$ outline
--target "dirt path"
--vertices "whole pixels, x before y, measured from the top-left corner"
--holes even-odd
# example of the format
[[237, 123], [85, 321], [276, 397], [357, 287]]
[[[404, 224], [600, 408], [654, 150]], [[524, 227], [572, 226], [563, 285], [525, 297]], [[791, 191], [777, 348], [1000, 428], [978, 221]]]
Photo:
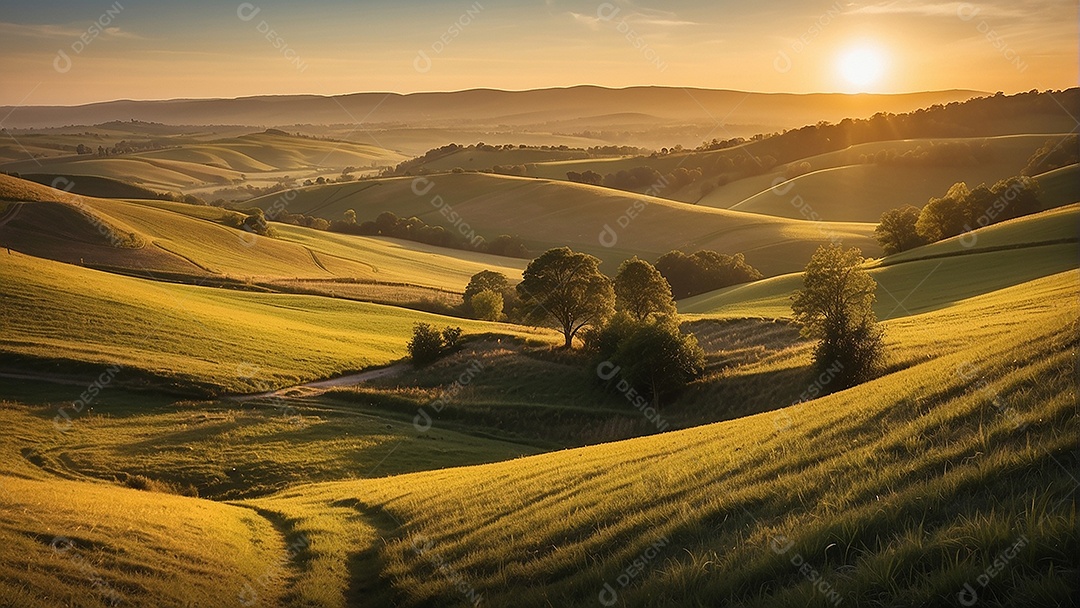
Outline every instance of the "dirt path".
[[396, 375], [404, 371], [411, 364], [407, 363], [398, 363], [389, 366], [348, 375], [301, 384], [263, 393], [231, 396], [232, 401], [246, 401], [276, 397], [302, 398], [318, 396], [333, 388], [357, 385], [374, 379]]

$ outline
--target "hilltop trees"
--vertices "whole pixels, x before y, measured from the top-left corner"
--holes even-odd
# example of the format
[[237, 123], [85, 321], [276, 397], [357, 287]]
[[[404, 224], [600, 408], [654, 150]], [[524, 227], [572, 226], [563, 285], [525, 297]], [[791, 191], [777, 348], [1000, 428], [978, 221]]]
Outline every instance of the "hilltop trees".
[[996, 182], [991, 188], [981, 184], [972, 190], [963, 182], [954, 183], [944, 196], [931, 198], [925, 207], [921, 209], [911, 206], [890, 210], [883, 214], [874, 233], [884, 252], [888, 255], [958, 235], [999, 222], [1038, 212], [1042, 207], [1040, 200], [1041, 192], [1037, 181], [1027, 176], [1017, 176]]
[[651, 315], [670, 316], [675, 314], [676, 309], [669, 283], [659, 271], [647, 262], [634, 256], [621, 265], [614, 281], [617, 308], [625, 311], [638, 321], [644, 321]]
[[884, 255], [891, 255], [926, 244], [926, 240], [917, 232], [916, 225], [921, 211], [917, 207], [909, 206], [887, 211], [881, 217], [879, 225], [875, 228], [875, 236], [882, 248]]
[[860, 265], [864, 261], [858, 248], [846, 250], [836, 245], [820, 246], [807, 265], [804, 276], [804, 287], [793, 296], [792, 308], [795, 319], [802, 327], [802, 336], [818, 340], [813, 356], [815, 371], [839, 389], [847, 388], [872, 378], [880, 367], [883, 354], [883, 339], [874, 311], [876, 283]]
[[1039, 185], [1033, 178], [1019, 176], [999, 181], [989, 188], [982, 184], [971, 191], [964, 182], [955, 183], [943, 197], [931, 199], [921, 211], [916, 226], [917, 233], [929, 243], [958, 235], [971, 230], [1036, 212], [1041, 209]]
[[611, 280], [599, 271], [600, 260], [590, 255], [574, 252], [566, 246], [549, 250], [531, 262], [523, 273], [523, 281], [515, 288], [523, 303], [525, 321], [534, 324], [554, 323], [564, 334], [566, 348], [571, 348], [574, 335], [585, 326], [601, 324], [613, 314], [615, 295]]

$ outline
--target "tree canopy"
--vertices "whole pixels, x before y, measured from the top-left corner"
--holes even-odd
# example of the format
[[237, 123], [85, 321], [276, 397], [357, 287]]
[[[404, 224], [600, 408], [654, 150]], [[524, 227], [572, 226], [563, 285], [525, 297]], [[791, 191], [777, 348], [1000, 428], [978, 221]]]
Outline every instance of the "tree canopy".
[[523, 281], [517, 285], [517, 292], [523, 303], [525, 321], [538, 325], [551, 322], [563, 332], [566, 348], [571, 348], [573, 338], [579, 330], [588, 325], [601, 323], [613, 314], [615, 297], [612, 281], [599, 271], [600, 260], [590, 255], [574, 252], [566, 246], [549, 250], [531, 262], [523, 273]]
[[614, 281], [617, 309], [626, 311], [639, 322], [647, 319], [650, 315], [667, 316], [676, 314], [676, 308], [669, 283], [659, 271], [646, 261], [640, 259], [635, 256], [624, 262], [620, 267]]

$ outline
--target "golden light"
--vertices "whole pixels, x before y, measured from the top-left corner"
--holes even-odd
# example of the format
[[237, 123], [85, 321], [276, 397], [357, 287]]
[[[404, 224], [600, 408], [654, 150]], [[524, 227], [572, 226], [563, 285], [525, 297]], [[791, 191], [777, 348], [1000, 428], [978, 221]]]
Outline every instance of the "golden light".
[[884, 53], [878, 48], [871, 46], [859, 46], [847, 50], [839, 57], [837, 66], [839, 73], [847, 84], [858, 91], [863, 91], [879, 83], [884, 75], [886, 66], [886, 59]]

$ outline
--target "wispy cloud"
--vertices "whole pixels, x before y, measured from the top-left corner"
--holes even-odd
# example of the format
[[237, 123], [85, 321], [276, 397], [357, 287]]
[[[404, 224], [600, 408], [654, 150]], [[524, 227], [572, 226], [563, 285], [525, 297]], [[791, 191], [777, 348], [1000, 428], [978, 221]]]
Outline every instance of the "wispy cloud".
[[[65, 40], [78, 37], [86, 32], [86, 27], [79, 27], [75, 25], [47, 24], [20, 24], [0, 21], [0, 36], [7, 38], [14, 38], [18, 37], [48, 40]], [[124, 30], [117, 26], [102, 27], [102, 36], [123, 39], [143, 39], [137, 34]]]
[[983, 15], [1004, 18], [1014, 18], [1026, 16], [1027, 11], [1020, 10], [1012, 6], [986, 3], [977, 3], [954, 2], [940, 3], [919, 1], [915, 2], [899, 0], [900, 1], [881, 2], [870, 4], [851, 4], [846, 14], [883, 15], [908, 15], [932, 17], [943, 17], [956, 18], [960, 13], [969, 15], [976, 10]]

